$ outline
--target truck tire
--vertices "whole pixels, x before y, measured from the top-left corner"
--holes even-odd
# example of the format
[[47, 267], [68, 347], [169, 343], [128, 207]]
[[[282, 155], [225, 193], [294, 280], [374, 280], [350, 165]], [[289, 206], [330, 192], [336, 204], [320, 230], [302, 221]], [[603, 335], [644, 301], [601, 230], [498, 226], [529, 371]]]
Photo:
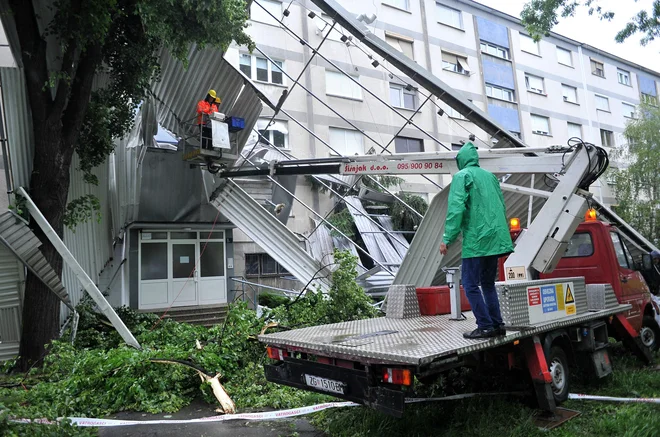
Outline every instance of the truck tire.
[[644, 316], [642, 328], [640, 332], [640, 338], [643, 344], [653, 352], [657, 350], [660, 344], [660, 328], [655, 320], [652, 316], [646, 315], [648, 316]]
[[569, 392], [569, 383], [570, 377], [569, 362], [565, 352], [560, 346], [553, 346], [547, 358], [548, 369], [552, 377], [551, 387], [555, 401], [558, 404], [566, 400], [567, 400]]

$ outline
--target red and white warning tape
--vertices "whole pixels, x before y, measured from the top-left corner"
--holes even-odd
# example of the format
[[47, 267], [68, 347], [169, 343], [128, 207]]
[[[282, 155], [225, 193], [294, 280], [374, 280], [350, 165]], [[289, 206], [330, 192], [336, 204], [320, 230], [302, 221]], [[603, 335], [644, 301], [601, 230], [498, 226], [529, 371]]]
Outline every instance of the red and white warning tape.
[[[67, 418], [74, 424], [80, 427], [107, 427], [141, 425], [170, 424], [206, 423], [215, 422], [221, 422], [231, 420], [271, 420], [298, 416], [313, 413], [332, 408], [360, 406], [352, 402], [332, 402], [299, 408], [267, 412], [237, 414], [182, 420], [173, 419], [169, 420], [148, 420], [144, 421], [132, 420], [120, 420], [91, 418], [71, 417]], [[28, 423], [57, 424], [57, 421], [51, 421], [44, 419], [14, 419], [13, 422], [18, 423]]]
[[660, 404], [660, 398], [629, 398], [615, 397], [601, 396], [569, 393], [568, 398], [578, 400], [594, 400], [598, 401], [619, 402], [642, 403], [651, 403]]
[[[107, 427], [141, 425], [171, 424], [207, 423], [235, 420], [273, 420], [304, 415], [332, 408], [352, 407], [361, 405], [353, 402], [331, 402], [299, 408], [266, 412], [235, 414], [183, 420], [172, 419], [162, 420], [148, 420], [144, 421], [134, 420], [124, 420], [72, 417], [67, 418], [71, 423], [81, 427]], [[650, 403], [660, 404], [660, 398], [623, 398], [570, 393], [567, 398], [578, 400], [591, 400], [617, 402]], [[456, 400], [479, 396], [512, 395], [520, 395], [520, 392], [509, 392], [507, 393], [473, 393], [450, 396], [439, 398], [407, 398], [405, 403], [411, 403], [435, 401]], [[59, 421], [51, 421], [44, 419], [13, 419], [12, 422], [21, 423], [57, 424]]]

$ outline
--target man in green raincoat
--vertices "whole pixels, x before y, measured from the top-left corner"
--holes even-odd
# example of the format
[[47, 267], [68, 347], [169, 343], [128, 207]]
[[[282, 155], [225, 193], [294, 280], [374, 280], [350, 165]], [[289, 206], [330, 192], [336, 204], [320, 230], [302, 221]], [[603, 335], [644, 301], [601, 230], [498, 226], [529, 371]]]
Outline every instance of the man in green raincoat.
[[456, 157], [459, 170], [453, 177], [450, 189], [444, 235], [440, 250], [444, 256], [447, 252], [447, 247], [456, 241], [460, 233], [463, 233], [462, 252], [462, 283], [477, 323], [477, 329], [463, 334], [465, 338], [476, 339], [505, 335], [495, 284], [498, 266], [498, 258], [514, 251], [507, 223], [504, 200], [498, 179], [492, 173], [479, 167], [478, 153], [473, 143], [468, 142], [461, 148]]

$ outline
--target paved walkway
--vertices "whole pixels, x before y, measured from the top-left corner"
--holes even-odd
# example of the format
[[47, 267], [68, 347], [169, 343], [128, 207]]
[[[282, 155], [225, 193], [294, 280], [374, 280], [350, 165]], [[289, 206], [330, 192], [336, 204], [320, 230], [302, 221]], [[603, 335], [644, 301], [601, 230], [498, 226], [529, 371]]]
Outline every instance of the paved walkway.
[[[99, 432], [99, 437], [170, 437], [265, 437], [325, 437], [323, 433], [317, 430], [303, 417], [288, 419], [282, 419], [274, 421], [249, 421], [235, 420], [223, 422], [167, 425], [141, 425], [101, 428]], [[191, 405], [174, 414], [148, 414], [132, 412], [123, 412], [107, 417], [112, 419], [135, 420], [184, 419], [207, 417], [216, 415], [212, 407], [199, 401], [194, 401]]]

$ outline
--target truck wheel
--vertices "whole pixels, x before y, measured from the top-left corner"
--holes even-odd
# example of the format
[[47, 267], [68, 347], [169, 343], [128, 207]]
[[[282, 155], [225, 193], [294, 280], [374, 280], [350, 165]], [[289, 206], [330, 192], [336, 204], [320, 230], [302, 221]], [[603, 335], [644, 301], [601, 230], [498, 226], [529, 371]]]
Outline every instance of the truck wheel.
[[568, 398], [569, 390], [569, 380], [570, 376], [569, 365], [566, 353], [560, 346], [553, 346], [547, 358], [548, 368], [552, 378], [551, 386], [556, 404], [558, 404], [564, 401]]
[[640, 332], [640, 338], [643, 344], [652, 351], [656, 351], [658, 349], [660, 340], [660, 329], [655, 319], [651, 316], [644, 316], [643, 320], [643, 324], [642, 328]]

